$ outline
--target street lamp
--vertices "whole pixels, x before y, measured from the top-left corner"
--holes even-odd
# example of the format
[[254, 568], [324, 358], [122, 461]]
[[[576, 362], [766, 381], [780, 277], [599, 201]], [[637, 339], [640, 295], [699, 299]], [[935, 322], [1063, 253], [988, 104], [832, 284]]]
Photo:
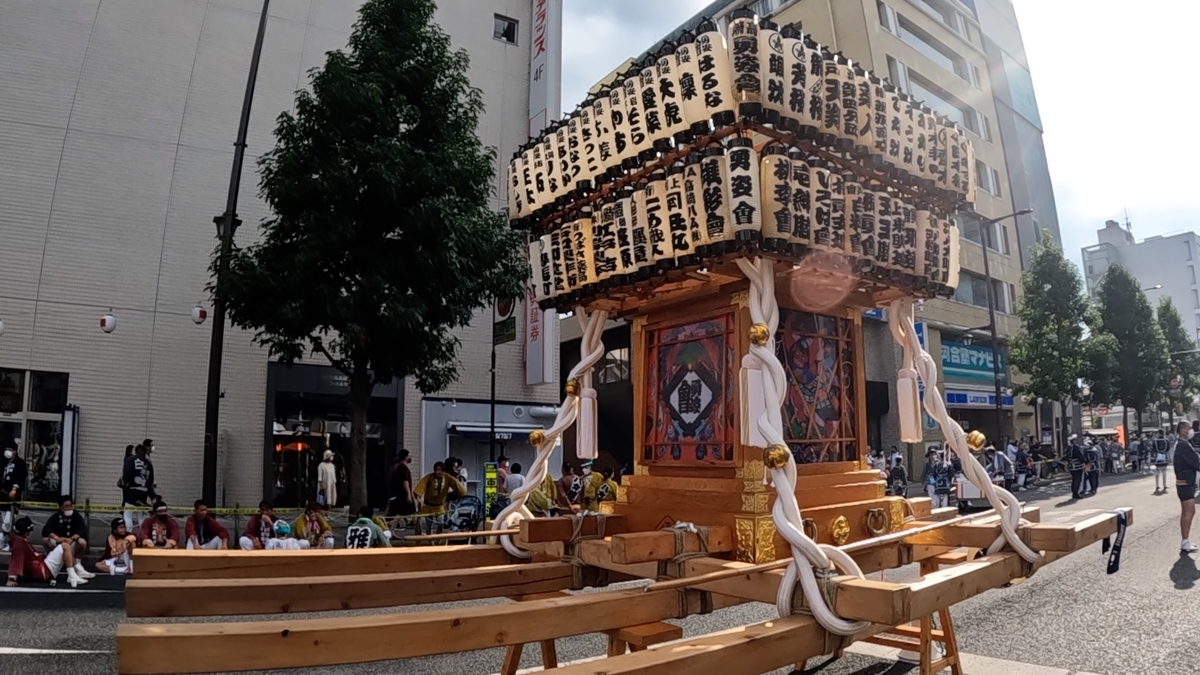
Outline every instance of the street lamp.
[[997, 431], [998, 437], [1003, 427], [1003, 418], [1002, 395], [995, 307], [988, 251], [991, 241], [991, 227], [1004, 220], [1034, 213], [1032, 209], [1026, 208], [1004, 216], [989, 219], [980, 223], [980, 227], [984, 240], [982, 248], [987, 304], [989, 319], [988, 325], [984, 327], [990, 331], [995, 393], [995, 404]]
[[1155, 290], [1159, 290], [1163, 288], [1163, 284], [1158, 284], [1153, 286], [1141, 289], [1143, 292]]

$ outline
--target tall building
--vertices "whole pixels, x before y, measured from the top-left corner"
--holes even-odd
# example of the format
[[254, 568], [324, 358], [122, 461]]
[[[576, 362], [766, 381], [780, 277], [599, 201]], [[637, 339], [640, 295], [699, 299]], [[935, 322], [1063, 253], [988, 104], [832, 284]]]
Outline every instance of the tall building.
[[[193, 306], [207, 307], [208, 260], [216, 243], [212, 217], [223, 211], [236, 130], [261, 4], [252, 0], [73, 0], [66, 2], [0, 0], [0, 36], [6, 67], [0, 70], [0, 316], [0, 442], [14, 442], [31, 465], [31, 497], [48, 498], [68, 487], [94, 503], [113, 504], [125, 445], [153, 437], [158, 490], [177, 505], [201, 496], [206, 370], [212, 323], [193, 323]], [[288, 367], [275, 362], [242, 331], [229, 331], [225, 343], [219, 443], [218, 501], [251, 505], [266, 495], [285, 505], [311, 499], [316, 462], [326, 447], [343, 456], [349, 447], [345, 376], [316, 360]], [[503, 161], [557, 110], [560, 0], [440, 0], [436, 20], [471, 57], [471, 76], [486, 105], [478, 132], [484, 144], [495, 147]], [[401, 445], [414, 451], [414, 472], [451, 453], [465, 458], [475, 479], [490, 439], [489, 373], [493, 320], [490, 308], [460, 334], [462, 378], [446, 391], [425, 397], [407, 382], [377, 388], [369, 415], [369, 470], [372, 501], [380, 501], [389, 460]], [[293, 107], [295, 90], [307, 86], [307, 71], [324, 63], [324, 53], [344, 46], [362, 0], [292, 0], [272, 3], [249, 130], [249, 149], [238, 206], [240, 244], [251, 242], [267, 210], [257, 196], [256, 156], [272, 147], [276, 116]], [[520, 337], [496, 348], [497, 437], [510, 456], [534, 452], [524, 442], [528, 429], [541, 427], [557, 398], [554, 349], [528, 380]], [[500, 333], [527, 334], [527, 313], [520, 303], [502, 310]], [[497, 170], [494, 208], [504, 210], [503, 172]], [[116, 331], [104, 333], [97, 322], [107, 313], [116, 319]]]
[[1115, 263], [1125, 267], [1142, 286], [1152, 305], [1156, 306], [1160, 298], [1169, 296], [1183, 319], [1184, 327], [1192, 337], [1200, 340], [1200, 288], [1197, 284], [1195, 256], [1200, 255], [1200, 235], [1191, 230], [1167, 235], [1156, 235], [1137, 242], [1128, 226], [1123, 226], [1114, 220], [1109, 220], [1097, 233], [1098, 244], [1082, 249], [1085, 282], [1088, 293], [1094, 293], [1108, 268]]

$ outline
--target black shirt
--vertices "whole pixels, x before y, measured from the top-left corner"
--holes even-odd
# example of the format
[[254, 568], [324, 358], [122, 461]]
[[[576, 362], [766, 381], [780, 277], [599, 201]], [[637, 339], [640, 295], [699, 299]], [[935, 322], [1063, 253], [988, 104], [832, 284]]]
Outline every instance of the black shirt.
[[1196, 485], [1197, 471], [1200, 471], [1200, 455], [1197, 455], [1196, 449], [1187, 441], [1180, 439], [1176, 444], [1174, 452], [1174, 471], [1177, 482], [1182, 485]]
[[125, 458], [123, 467], [124, 501], [130, 504], [144, 503], [149, 504], [151, 499], [156, 497], [154, 471], [153, 466], [148, 457], [140, 457], [135, 453]]
[[87, 540], [87, 526], [83, 517], [77, 510], [69, 517], [65, 516], [60, 510], [50, 516], [42, 530], [42, 538], [47, 538], [52, 534], [68, 539], [75, 535]]
[[7, 501], [9, 492], [15, 487], [17, 491], [16, 499], [20, 499], [27, 477], [27, 472], [26, 463], [20, 457], [16, 457], [12, 462], [4, 464], [0, 469], [0, 501]]

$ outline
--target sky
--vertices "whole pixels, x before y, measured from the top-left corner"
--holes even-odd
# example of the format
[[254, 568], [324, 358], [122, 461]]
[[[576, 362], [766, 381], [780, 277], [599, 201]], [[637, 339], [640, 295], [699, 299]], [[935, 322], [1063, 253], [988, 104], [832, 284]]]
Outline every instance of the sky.
[[[1044, 137], [1066, 257], [1079, 264], [1081, 248], [1096, 243], [1095, 233], [1109, 218], [1124, 222], [1126, 210], [1137, 239], [1199, 228], [1200, 216], [1200, 132], [1190, 126], [1200, 123], [1198, 86], [1194, 83], [1200, 30], [1200, 1], [1188, 0], [1013, 0], [1021, 27], [1044, 128]], [[640, 53], [708, 4], [709, 0], [564, 0], [562, 109], [570, 110], [586, 96], [587, 89], [627, 59]]]

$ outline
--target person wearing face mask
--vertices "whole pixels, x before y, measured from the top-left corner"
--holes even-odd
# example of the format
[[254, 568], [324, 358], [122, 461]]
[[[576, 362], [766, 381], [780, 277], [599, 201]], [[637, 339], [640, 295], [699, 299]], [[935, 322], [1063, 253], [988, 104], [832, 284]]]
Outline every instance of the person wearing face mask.
[[1181, 503], [1180, 527], [1181, 531], [1181, 551], [1185, 553], [1195, 552], [1200, 549], [1190, 541], [1190, 531], [1195, 511], [1196, 484], [1198, 472], [1200, 472], [1200, 456], [1190, 442], [1193, 436], [1193, 429], [1188, 421], [1180, 421], [1177, 426], [1178, 439], [1175, 444], [1173, 462], [1177, 495]]
[[146, 439], [143, 443], [135, 447], [133, 453], [125, 458], [121, 480], [123, 495], [124, 517], [128, 530], [135, 531], [145, 509], [159, 497], [155, 489], [154, 469], [149, 457], [153, 450], [152, 440]]
[[0, 552], [6, 552], [10, 550], [9, 539], [13, 524], [18, 512], [17, 503], [21, 500], [28, 473], [25, 461], [17, 455], [15, 444], [6, 443], [3, 452], [4, 464], [0, 466]]
[[[48, 552], [61, 545], [72, 549], [73, 557], [82, 568], [82, 559], [88, 554], [87, 525], [82, 515], [74, 510], [72, 496], [64, 495], [58, 498], [59, 510], [50, 516], [42, 529], [43, 545], [44, 550]], [[90, 574], [82, 571], [79, 575], [84, 578], [90, 578]]]
[[160, 499], [154, 503], [153, 517], [145, 519], [142, 523], [138, 538], [142, 547], [173, 549], [178, 547], [180, 536], [179, 525], [169, 513], [166, 503]]

